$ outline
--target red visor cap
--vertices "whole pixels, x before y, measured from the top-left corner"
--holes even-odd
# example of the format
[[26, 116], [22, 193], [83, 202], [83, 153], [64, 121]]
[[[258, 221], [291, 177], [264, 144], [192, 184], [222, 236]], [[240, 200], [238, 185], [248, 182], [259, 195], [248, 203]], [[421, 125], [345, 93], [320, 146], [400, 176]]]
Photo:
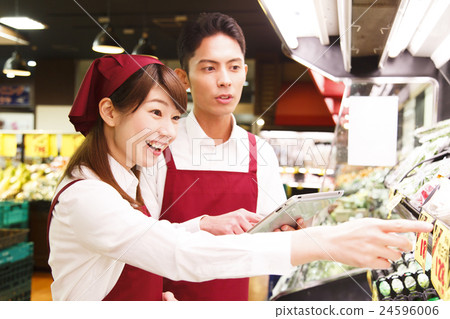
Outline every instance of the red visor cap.
[[141, 68], [151, 64], [159, 64], [164, 65], [159, 60], [149, 56], [121, 54], [122, 55], [110, 55], [99, 58], [93, 61], [88, 70], [84, 78], [71, 109], [69, 116], [70, 121], [74, 126], [76, 131], [81, 132], [85, 137], [97, 121], [99, 117], [99, 113], [98, 106], [101, 99], [111, 96], [113, 92], [121, 86], [130, 76]]

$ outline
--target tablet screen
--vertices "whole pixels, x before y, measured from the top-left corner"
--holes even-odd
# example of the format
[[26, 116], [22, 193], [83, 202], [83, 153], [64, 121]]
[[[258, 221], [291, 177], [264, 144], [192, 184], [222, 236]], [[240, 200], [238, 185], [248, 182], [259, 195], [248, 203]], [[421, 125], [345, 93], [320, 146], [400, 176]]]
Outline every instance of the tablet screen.
[[271, 232], [285, 224], [290, 225], [295, 228], [297, 219], [302, 217], [306, 226], [311, 226], [314, 224], [318, 224], [318, 221], [325, 218], [328, 214], [328, 208], [335, 200], [343, 195], [344, 191], [340, 190], [341, 191], [324, 192], [300, 195], [294, 196], [288, 199], [285, 203], [281, 205], [274, 211], [251, 228], [247, 233], [267, 232]]

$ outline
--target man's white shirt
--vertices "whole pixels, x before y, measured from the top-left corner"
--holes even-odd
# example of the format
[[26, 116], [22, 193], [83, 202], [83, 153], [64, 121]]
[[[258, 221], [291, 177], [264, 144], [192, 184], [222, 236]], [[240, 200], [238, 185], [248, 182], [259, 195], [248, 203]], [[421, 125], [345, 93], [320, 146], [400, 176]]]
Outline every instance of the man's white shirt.
[[[214, 140], [207, 136], [197, 121], [192, 112], [180, 120], [177, 137], [171, 145], [170, 148], [177, 170], [195, 170], [241, 172], [248, 172], [249, 166], [249, 143], [247, 131], [236, 125], [235, 117], [232, 116], [233, 124], [230, 139], [216, 146]], [[278, 160], [270, 144], [256, 136], [257, 146], [257, 176], [258, 196], [256, 213], [264, 216], [270, 213], [286, 200], [286, 197], [279, 171]], [[167, 168], [164, 156], [160, 156], [158, 164], [153, 167], [143, 169], [141, 180], [147, 184], [146, 189], [152, 192], [143, 194], [144, 197], [153, 198], [153, 203], [149, 209], [154, 217], [164, 219], [161, 212]], [[198, 218], [186, 223], [186, 228], [192, 231], [198, 230]]]

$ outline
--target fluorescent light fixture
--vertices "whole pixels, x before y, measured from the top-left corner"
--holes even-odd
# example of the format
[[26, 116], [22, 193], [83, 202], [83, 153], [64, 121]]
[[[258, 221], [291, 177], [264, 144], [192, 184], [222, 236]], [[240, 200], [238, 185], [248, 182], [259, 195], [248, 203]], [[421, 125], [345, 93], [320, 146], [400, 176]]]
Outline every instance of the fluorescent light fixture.
[[406, 49], [418, 27], [429, 7], [432, 1], [416, 0], [410, 0], [406, 2], [404, 0], [400, 5], [398, 12], [394, 21], [393, 26], [386, 44], [386, 49], [387, 47], [389, 57], [393, 58], [397, 57], [400, 53]]
[[439, 0], [433, 1], [432, 5], [429, 7], [423, 19], [417, 29], [407, 49], [415, 56], [431, 56], [436, 48], [438, 47], [448, 34], [448, 31], [450, 27], [450, 19], [448, 18], [450, 14], [450, 2], [447, 0]]
[[271, 22], [274, 28], [287, 46], [295, 50], [298, 46], [298, 42], [297, 38], [302, 37], [317, 37], [323, 45], [329, 45], [329, 35], [338, 35], [338, 24], [336, 12], [336, 0], [285, 0], [281, 2], [278, 0], [259, 0], [260, 5]]
[[352, 0], [343, 0], [341, 1], [337, 1], [338, 17], [339, 24], [340, 46], [343, 58], [344, 68], [346, 72], [351, 72], [351, 26], [352, 4]]
[[433, 61], [435, 65], [438, 69], [442, 67], [450, 58], [450, 34], [448, 34], [445, 39], [436, 49], [431, 56], [431, 60]]
[[322, 4], [322, 1], [318, 0], [320, 1], [313, 1], [313, 3], [315, 10], [314, 10], [316, 15], [315, 20], [317, 29], [317, 34], [322, 45], [328, 45], [329, 43], [329, 37], [326, 22], [324, 16], [324, 12]]
[[1, 23], [8, 26], [18, 30], [37, 30], [46, 29], [46, 25], [43, 24], [37, 21], [27, 17], [1, 17], [0, 19], [0, 23]]

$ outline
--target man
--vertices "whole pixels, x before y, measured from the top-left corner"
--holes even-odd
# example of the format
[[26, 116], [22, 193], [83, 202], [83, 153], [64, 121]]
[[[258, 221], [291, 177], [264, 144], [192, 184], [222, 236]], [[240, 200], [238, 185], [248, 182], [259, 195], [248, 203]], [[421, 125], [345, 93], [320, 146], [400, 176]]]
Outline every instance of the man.
[[[278, 162], [274, 152], [270, 145], [237, 126], [233, 113], [240, 99], [247, 72], [247, 66], [244, 61], [245, 51], [245, 40], [241, 29], [233, 18], [219, 13], [201, 14], [196, 21], [187, 25], [180, 35], [178, 49], [181, 68], [175, 70], [187, 89], [191, 91], [193, 102], [193, 109], [186, 118], [180, 120], [177, 138], [165, 153], [166, 166], [161, 167], [155, 175], [155, 193], [161, 208], [160, 218], [183, 224], [189, 231], [206, 230], [216, 235], [227, 234], [239, 234], [245, 232], [254, 224], [286, 200], [278, 169]], [[216, 280], [200, 283], [165, 281], [164, 290], [173, 292], [178, 300], [248, 300], [248, 279]], [[214, 252], [205, 250], [205, 254]]]

